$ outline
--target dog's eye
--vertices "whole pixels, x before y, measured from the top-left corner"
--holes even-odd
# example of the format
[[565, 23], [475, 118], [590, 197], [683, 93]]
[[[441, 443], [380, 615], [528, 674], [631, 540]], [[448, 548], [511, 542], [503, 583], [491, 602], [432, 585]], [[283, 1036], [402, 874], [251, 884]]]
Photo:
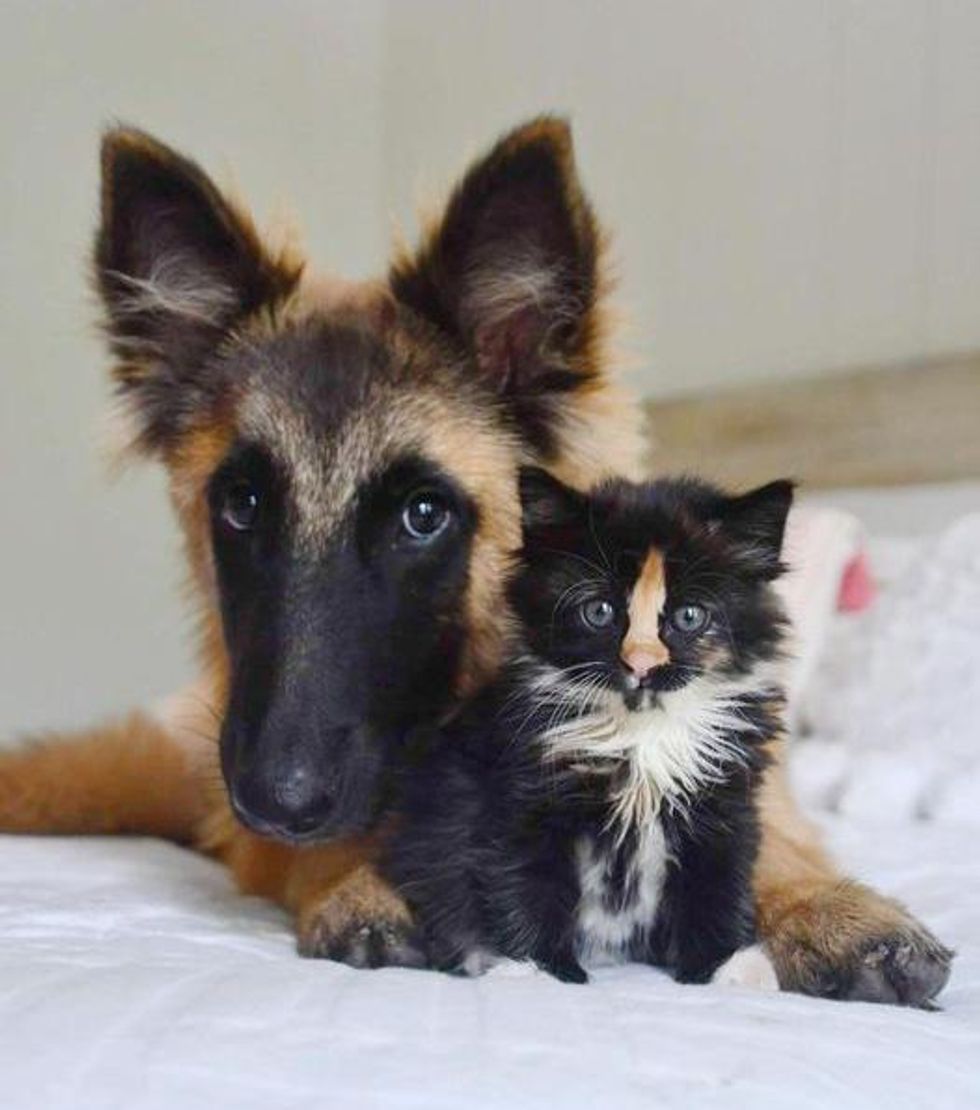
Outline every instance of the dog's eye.
[[228, 487], [224, 494], [221, 509], [221, 518], [233, 531], [246, 532], [254, 528], [258, 520], [260, 509], [260, 498], [257, 488], [251, 483], [245, 480], [237, 480]]
[[584, 602], [580, 608], [580, 612], [583, 622], [592, 629], [604, 629], [610, 627], [615, 620], [616, 612], [614, 605], [608, 600], [604, 598], [593, 598]]
[[675, 609], [671, 617], [671, 622], [677, 630], [687, 635], [691, 635], [704, 630], [707, 626], [709, 619], [708, 611], [703, 606], [696, 604], [686, 604]]
[[404, 530], [415, 540], [426, 541], [430, 540], [442, 532], [447, 526], [451, 517], [451, 508], [446, 498], [437, 491], [430, 489], [422, 489], [412, 494], [404, 505], [401, 517], [401, 523]]

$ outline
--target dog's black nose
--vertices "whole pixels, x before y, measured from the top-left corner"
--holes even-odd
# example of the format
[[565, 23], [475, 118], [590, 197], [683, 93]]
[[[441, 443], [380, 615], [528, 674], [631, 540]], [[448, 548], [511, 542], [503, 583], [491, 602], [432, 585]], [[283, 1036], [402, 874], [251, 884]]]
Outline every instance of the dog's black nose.
[[257, 833], [287, 840], [308, 839], [328, 824], [334, 807], [333, 796], [306, 768], [293, 768], [270, 782], [250, 775], [241, 776], [231, 786], [231, 800], [236, 815], [242, 823]]

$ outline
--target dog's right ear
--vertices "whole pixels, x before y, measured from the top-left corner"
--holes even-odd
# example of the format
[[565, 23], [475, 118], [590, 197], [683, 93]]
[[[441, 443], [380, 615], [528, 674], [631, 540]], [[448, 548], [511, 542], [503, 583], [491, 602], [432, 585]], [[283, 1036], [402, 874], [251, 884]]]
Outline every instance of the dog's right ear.
[[578, 179], [569, 127], [564, 120], [545, 116], [515, 129], [469, 169], [419, 250], [396, 259], [389, 278], [396, 298], [430, 321], [468, 352], [484, 379], [513, 402], [571, 390], [597, 374], [595, 350], [598, 333], [600, 234]]
[[286, 295], [299, 277], [299, 268], [266, 252], [249, 218], [234, 208], [199, 167], [140, 130], [120, 128], [107, 132], [102, 143], [101, 222], [95, 245], [95, 277], [105, 308], [111, 347], [118, 360], [116, 375], [122, 391], [133, 403], [139, 418], [141, 439], [148, 446], [160, 445], [179, 432], [180, 421], [194, 405], [193, 393], [202, 391], [204, 363], [230, 329], [255, 310]]

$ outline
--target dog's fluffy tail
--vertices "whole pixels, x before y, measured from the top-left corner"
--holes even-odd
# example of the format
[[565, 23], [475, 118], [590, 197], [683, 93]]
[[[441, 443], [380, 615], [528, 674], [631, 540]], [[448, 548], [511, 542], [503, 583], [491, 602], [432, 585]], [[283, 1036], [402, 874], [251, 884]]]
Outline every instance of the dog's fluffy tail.
[[79, 733], [44, 735], [0, 752], [0, 832], [43, 834], [100, 834], [121, 833], [157, 836], [180, 842], [192, 842], [206, 813], [211, 781], [217, 774], [205, 748], [204, 756], [149, 714], [137, 712], [118, 722]]

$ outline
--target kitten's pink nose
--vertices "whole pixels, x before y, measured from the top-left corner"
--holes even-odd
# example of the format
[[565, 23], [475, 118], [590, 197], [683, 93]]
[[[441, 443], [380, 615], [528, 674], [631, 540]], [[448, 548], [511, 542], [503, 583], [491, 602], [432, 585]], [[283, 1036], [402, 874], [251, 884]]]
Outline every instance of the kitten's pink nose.
[[638, 680], [642, 680], [650, 671], [669, 662], [669, 652], [666, 646], [660, 641], [631, 641], [628, 636], [621, 653], [622, 662], [626, 667]]

